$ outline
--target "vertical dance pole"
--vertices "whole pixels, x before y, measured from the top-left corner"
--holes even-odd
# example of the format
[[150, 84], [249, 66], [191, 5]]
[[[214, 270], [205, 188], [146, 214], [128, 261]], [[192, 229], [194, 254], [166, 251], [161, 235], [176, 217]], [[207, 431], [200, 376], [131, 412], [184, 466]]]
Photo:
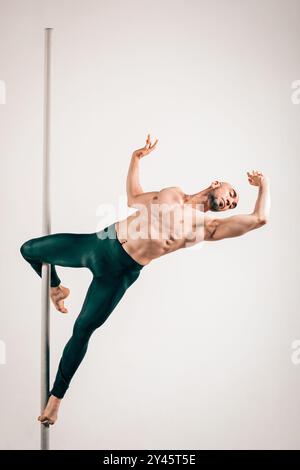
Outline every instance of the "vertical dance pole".
[[[44, 57], [44, 116], [43, 139], [43, 183], [42, 206], [42, 229], [43, 235], [48, 235], [51, 231], [50, 208], [50, 92], [51, 70], [51, 44], [52, 28], [46, 28], [44, 32], [44, 40], [45, 44]], [[41, 326], [41, 413], [45, 407], [49, 396], [49, 370], [50, 348], [50, 323], [49, 319], [50, 301], [49, 297], [50, 291], [50, 264], [42, 264], [42, 282], [41, 305], [42, 309]], [[41, 450], [49, 450], [49, 424], [41, 424]]]

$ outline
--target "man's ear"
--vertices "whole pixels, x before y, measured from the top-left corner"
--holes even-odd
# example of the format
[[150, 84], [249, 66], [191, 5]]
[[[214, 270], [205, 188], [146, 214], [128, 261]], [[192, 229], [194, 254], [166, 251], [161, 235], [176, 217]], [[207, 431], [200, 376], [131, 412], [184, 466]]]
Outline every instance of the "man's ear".
[[221, 186], [221, 182], [217, 181], [213, 181], [211, 184], [211, 188], [214, 189], [215, 189]]

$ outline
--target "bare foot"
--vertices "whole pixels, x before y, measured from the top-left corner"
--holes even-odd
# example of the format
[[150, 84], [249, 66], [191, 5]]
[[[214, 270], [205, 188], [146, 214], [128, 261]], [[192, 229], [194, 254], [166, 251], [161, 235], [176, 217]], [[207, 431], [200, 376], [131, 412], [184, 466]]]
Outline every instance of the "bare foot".
[[69, 296], [70, 291], [68, 288], [61, 285], [57, 286], [59, 287], [51, 287], [50, 290], [50, 296], [53, 303], [56, 309], [62, 313], [68, 313], [68, 311], [65, 307], [64, 304], [64, 299]]
[[39, 421], [44, 424], [48, 424], [53, 425], [56, 421], [58, 416], [58, 412], [61, 400], [61, 399], [58, 398], [52, 395], [51, 395], [43, 412], [38, 418]]

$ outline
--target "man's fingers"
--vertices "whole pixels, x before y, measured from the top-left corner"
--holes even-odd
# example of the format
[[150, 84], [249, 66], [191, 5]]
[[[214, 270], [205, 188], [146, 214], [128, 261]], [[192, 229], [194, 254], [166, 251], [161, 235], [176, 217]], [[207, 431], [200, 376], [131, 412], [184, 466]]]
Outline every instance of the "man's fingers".
[[148, 134], [146, 139], [146, 143], [144, 147], [143, 148], [144, 150], [148, 149], [149, 141], [149, 139], [150, 135]]
[[150, 147], [151, 150], [155, 147], [158, 141], [158, 139], [156, 139], [155, 143], [151, 146]]
[[148, 134], [145, 147], [141, 150], [143, 150], [148, 152], [154, 149], [158, 141], [158, 140], [157, 138], [155, 142], [153, 143], [155, 144], [151, 144], [150, 134]]
[[256, 176], [263, 176], [262, 172], [257, 170], [252, 170], [252, 172], [247, 171], [247, 174], [248, 178], [252, 178]]

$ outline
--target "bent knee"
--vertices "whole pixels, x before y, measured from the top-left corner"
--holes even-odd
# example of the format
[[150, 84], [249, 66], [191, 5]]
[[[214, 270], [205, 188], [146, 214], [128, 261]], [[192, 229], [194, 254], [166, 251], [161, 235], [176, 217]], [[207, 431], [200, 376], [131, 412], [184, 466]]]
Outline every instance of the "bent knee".
[[20, 250], [21, 253], [24, 258], [28, 257], [29, 256], [30, 248], [30, 241], [31, 240], [27, 241], [21, 245]]
[[21, 245], [20, 250], [21, 253], [24, 258], [34, 258], [35, 252], [35, 243], [34, 239], [30, 239]]

